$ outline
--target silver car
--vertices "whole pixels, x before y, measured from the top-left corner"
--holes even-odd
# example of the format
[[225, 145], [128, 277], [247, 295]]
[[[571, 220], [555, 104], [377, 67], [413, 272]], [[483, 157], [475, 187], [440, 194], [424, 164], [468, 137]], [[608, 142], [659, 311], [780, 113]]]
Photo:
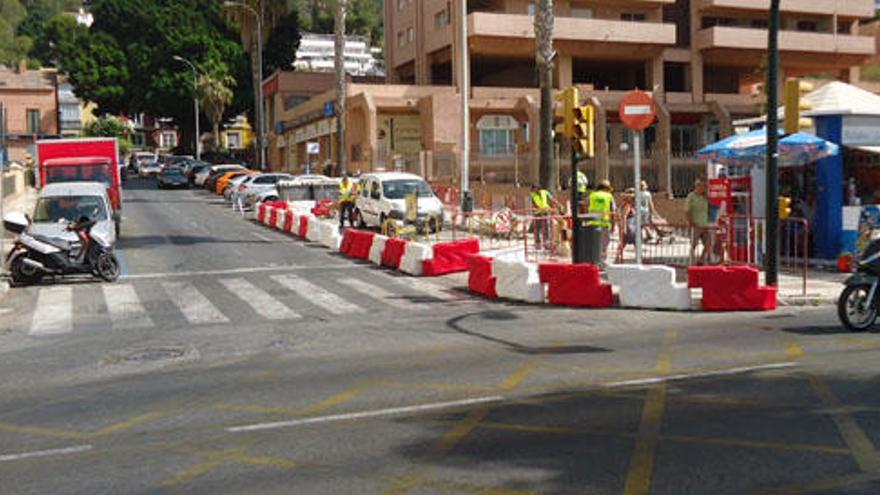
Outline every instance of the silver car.
[[244, 197], [240, 194], [247, 191], [247, 184], [257, 177], [259, 177], [259, 174], [244, 174], [233, 178], [229, 182], [229, 186], [224, 191], [224, 198], [228, 201], [234, 204]]
[[247, 185], [243, 203], [246, 208], [252, 208], [261, 198], [265, 197], [265, 192], [276, 192], [276, 184], [280, 181], [287, 181], [293, 179], [292, 175], [284, 173], [271, 173], [258, 176], [249, 183]]
[[104, 184], [93, 182], [48, 183], [41, 191], [34, 210], [33, 222], [29, 229], [30, 233], [74, 242], [78, 240], [75, 232], [67, 231], [67, 225], [85, 216], [97, 222], [92, 229], [93, 233], [101, 235], [111, 246], [115, 245], [117, 237], [115, 222], [117, 215], [113, 213]]

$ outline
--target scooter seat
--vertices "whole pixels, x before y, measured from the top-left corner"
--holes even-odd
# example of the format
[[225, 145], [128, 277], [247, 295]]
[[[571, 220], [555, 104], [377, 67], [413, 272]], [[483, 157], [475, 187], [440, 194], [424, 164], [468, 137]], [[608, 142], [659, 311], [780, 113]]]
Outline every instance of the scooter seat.
[[62, 250], [69, 251], [72, 249], [72, 243], [64, 239], [36, 234], [30, 234], [34, 239], [40, 242], [48, 244], [58, 248]]

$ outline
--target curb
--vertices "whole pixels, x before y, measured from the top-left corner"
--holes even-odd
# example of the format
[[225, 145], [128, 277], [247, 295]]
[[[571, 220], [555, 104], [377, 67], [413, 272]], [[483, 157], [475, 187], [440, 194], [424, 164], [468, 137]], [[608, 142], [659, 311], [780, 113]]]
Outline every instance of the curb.
[[811, 295], [805, 296], [794, 296], [779, 298], [779, 305], [791, 307], [811, 307], [831, 305], [837, 305], [837, 299], [827, 296]]
[[10, 288], [9, 281], [4, 278], [0, 280], [0, 303], [3, 300], [5, 295], [6, 295]]

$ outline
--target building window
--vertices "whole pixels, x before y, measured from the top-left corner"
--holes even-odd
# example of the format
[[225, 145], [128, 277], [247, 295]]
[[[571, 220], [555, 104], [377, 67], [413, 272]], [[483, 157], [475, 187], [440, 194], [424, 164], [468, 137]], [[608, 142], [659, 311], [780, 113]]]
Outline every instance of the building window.
[[516, 132], [519, 128], [519, 124], [513, 117], [506, 115], [485, 115], [478, 121], [477, 126], [479, 133], [480, 152], [485, 155], [498, 156], [505, 156], [512, 155], [516, 148]]
[[839, 21], [837, 25], [837, 32], [840, 34], [851, 34], [852, 23], [847, 21]]
[[571, 17], [577, 18], [588, 19], [593, 19], [593, 8], [577, 7], [571, 7], [570, 12]]
[[237, 132], [226, 132], [227, 149], [241, 149], [242, 145], [241, 133]]
[[699, 130], [697, 126], [681, 126], [673, 125], [671, 128], [671, 146], [672, 152], [676, 154], [687, 153], [692, 153], [696, 151], [698, 147], [698, 140]]
[[814, 21], [802, 20], [803, 21], [798, 21], [796, 25], [797, 31], [810, 32], [818, 32], [818, 23]]
[[769, 24], [768, 20], [764, 19], [753, 19], [750, 23], [750, 27], [757, 29], [768, 29], [769, 25]]
[[398, 0], [397, 5], [398, 5], [398, 9], [399, 11], [403, 10], [406, 4], [406, 1], [404, 0]]
[[398, 31], [397, 36], [397, 43], [399, 47], [403, 47], [405, 45], [405, 41], [404, 32], [402, 31]]
[[646, 22], [646, 14], [642, 13], [621, 13], [621, 20], [631, 22]]
[[449, 11], [447, 8], [436, 13], [434, 17], [434, 24], [436, 29], [440, 29], [443, 28], [449, 24]]
[[160, 134], [160, 138], [159, 147], [166, 149], [175, 148], [177, 145], [177, 133], [174, 131], [162, 131]]
[[535, 3], [531, 2], [527, 5], [527, 15], [532, 16], [536, 15], [536, 8]]
[[36, 109], [26, 109], [27, 127], [27, 134], [37, 134], [41, 133], [41, 124], [40, 111]]
[[737, 25], [736, 20], [732, 18], [724, 17], [703, 17], [701, 23], [702, 29], [706, 29], [717, 26], [728, 27]]
[[146, 146], [146, 135], [142, 132], [136, 132], [132, 134], [132, 144], [134, 147], [141, 148]]
[[407, 39], [409, 43], [413, 43], [415, 39], [414, 29], [410, 26], [407, 30]]
[[664, 87], [666, 92], [686, 92], [690, 91], [690, 83], [688, 75], [688, 64], [671, 62], [664, 62]]

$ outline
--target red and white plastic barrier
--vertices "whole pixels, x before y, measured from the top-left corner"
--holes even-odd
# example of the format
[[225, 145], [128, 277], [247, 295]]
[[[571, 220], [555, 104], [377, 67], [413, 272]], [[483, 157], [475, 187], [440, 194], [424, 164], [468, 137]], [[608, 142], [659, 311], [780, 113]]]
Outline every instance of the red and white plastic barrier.
[[620, 305], [624, 307], [678, 310], [689, 310], [692, 304], [691, 291], [685, 283], [676, 283], [676, 273], [672, 267], [653, 265], [613, 265], [608, 267], [607, 273], [610, 282], [619, 288]]
[[702, 309], [706, 311], [768, 311], [777, 309], [777, 291], [776, 287], [760, 286], [759, 272], [756, 268], [744, 266], [730, 266], [726, 267], [708, 266], [688, 268], [688, 286], [692, 288], [703, 288]]
[[493, 275], [497, 278], [496, 289], [498, 297], [530, 303], [543, 303], [545, 298], [544, 293], [544, 287], [540, 280], [537, 264], [527, 263], [522, 253], [499, 256], [495, 259], [492, 266]]
[[379, 235], [378, 234], [374, 236], [372, 244], [369, 255], [369, 260], [374, 264], [378, 266], [382, 266], [382, 258], [387, 242], [389, 238], [387, 236]]

